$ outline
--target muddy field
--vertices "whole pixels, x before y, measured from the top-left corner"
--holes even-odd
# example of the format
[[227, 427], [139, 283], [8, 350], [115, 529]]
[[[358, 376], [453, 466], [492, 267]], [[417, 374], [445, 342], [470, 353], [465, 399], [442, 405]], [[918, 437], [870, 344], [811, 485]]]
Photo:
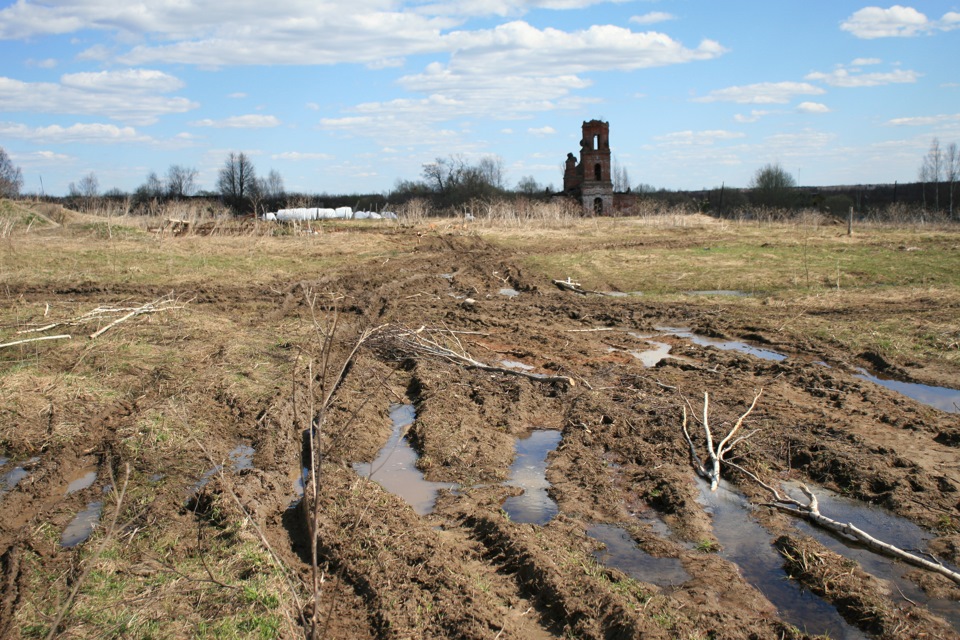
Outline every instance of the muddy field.
[[[449, 227], [374, 226], [307, 237], [128, 238], [123, 245], [58, 229], [4, 241], [2, 342], [69, 333], [71, 337], [0, 348], [0, 552], [0, 637], [66, 637], [301, 637], [313, 628], [324, 638], [806, 638], [960, 638], [960, 585], [937, 574], [892, 561], [766, 505], [771, 495], [745, 474], [727, 465], [716, 493], [695, 475], [682, 429], [684, 406], [694, 444], [704, 456], [704, 392], [713, 433], [723, 435], [760, 394], [729, 460], [783, 491], [805, 482], [819, 495], [822, 513], [952, 567], [960, 565], [960, 380], [960, 294], [945, 284], [752, 294], [734, 290], [633, 296], [615, 276], [584, 281], [585, 295], [553, 284], [576, 273], [546, 271], [542, 256], [579, 251], [576, 228], [546, 234], [536, 260], [508, 233]], [[613, 230], [603, 248], [637, 253], [712, 245], [710, 223], [668, 232]], [[904, 317], [914, 326], [897, 334], [904, 340], [938, 339], [925, 351], [860, 347], [863, 327], [883, 328]], [[295, 252], [292, 262], [216, 276], [221, 253], [241, 245], [255, 261], [272, 252]], [[960, 234], [931, 240], [958, 271]], [[60, 258], [30, 273], [27, 264], [50, 251]], [[797, 230], [766, 230], [757, 246]], [[317, 482], [309, 474], [311, 438], [316, 446]], [[95, 339], [86, 336], [123, 318]]]

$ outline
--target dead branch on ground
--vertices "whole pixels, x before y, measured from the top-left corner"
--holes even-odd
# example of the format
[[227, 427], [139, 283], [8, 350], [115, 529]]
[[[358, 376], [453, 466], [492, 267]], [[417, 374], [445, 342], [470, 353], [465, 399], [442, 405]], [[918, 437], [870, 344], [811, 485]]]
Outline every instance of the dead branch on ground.
[[850, 523], [843, 523], [820, 514], [817, 496], [802, 482], [799, 487], [808, 500], [807, 504], [779, 492], [771, 485], [763, 481], [755, 474], [732, 462], [727, 463], [748, 477], [767, 491], [773, 496], [773, 502], [765, 504], [787, 513], [804, 519], [822, 528], [857, 540], [875, 552], [904, 561], [911, 565], [926, 569], [944, 576], [960, 585], [960, 574], [941, 564], [927, 560], [874, 537]]
[[47, 336], [25, 339], [0, 344], [0, 348], [8, 347], [28, 343], [48, 340], [71, 339], [72, 336], [68, 334], [62, 334], [64, 335]]
[[703, 418], [702, 422], [706, 439], [706, 447], [710, 465], [705, 466], [696, 452], [696, 448], [687, 429], [688, 414], [687, 409], [689, 402], [684, 398], [682, 430], [689, 448], [692, 464], [698, 475], [710, 482], [710, 491], [716, 491], [720, 478], [722, 462], [726, 462], [723, 457], [732, 450], [735, 446], [756, 434], [758, 429], [734, 439], [744, 421], [754, 409], [763, 391], [761, 388], [746, 411], [740, 416], [727, 434], [715, 448], [713, 441], [713, 436], [709, 422], [708, 414], [709, 406], [709, 394], [704, 392]]
[[[534, 373], [505, 367], [490, 365], [475, 359], [468, 354], [462, 343], [453, 332], [446, 330], [433, 330], [422, 327], [415, 331], [402, 326], [396, 326], [383, 330], [376, 338], [376, 347], [383, 353], [394, 358], [415, 355], [430, 357], [449, 362], [467, 368], [521, 377], [547, 383], [559, 382], [572, 387], [577, 384], [571, 377], [565, 376]], [[444, 335], [449, 337], [457, 348], [453, 348], [443, 345], [440, 341]]]
[[561, 280], [553, 279], [551, 282], [561, 290], [569, 291], [583, 295], [591, 294], [605, 296], [611, 296], [608, 293], [600, 291], [590, 290], [584, 289], [580, 283], [574, 282], [569, 277], [565, 280]]
[[[164, 312], [184, 308], [187, 303], [181, 303], [179, 298], [174, 298], [170, 295], [165, 295], [153, 301], [131, 307], [123, 307], [101, 306], [90, 311], [73, 318], [40, 326], [18, 331], [17, 335], [33, 333], [40, 333], [64, 326], [79, 326], [111, 320], [108, 324], [89, 335], [91, 339], [98, 337], [110, 329], [130, 319], [140, 315]], [[62, 336], [36, 338], [31, 340], [45, 340], [58, 338]], [[1, 346], [8, 346], [29, 340], [24, 340], [19, 342], [12, 342]]]

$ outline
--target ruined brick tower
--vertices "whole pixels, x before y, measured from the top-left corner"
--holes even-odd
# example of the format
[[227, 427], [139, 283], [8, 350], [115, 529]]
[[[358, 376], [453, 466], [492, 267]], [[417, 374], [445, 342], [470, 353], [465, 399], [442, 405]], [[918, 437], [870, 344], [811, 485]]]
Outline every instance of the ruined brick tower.
[[564, 176], [564, 192], [580, 200], [585, 210], [598, 215], [609, 215], [613, 209], [613, 186], [611, 176], [611, 155], [609, 143], [609, 123], [598, 120], [583, 122], [579, 165], [573, 155], [569, 153], [566, 160]]

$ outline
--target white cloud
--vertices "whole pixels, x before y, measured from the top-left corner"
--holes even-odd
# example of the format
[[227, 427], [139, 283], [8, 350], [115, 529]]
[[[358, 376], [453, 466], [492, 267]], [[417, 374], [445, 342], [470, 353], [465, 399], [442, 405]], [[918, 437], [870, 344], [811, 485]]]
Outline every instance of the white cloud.
[[323, 153], [301, 152], [285, 152], [271, 155], [271, 159], [277, 160], [300, 161], [325, 160], [329, 160], [333, 158], [332, 155]]
[[722, 130], [709, 130], [697, 131], [687, 130], [667, 134], [662, 136], [657, 136], [653, 138], [663, 145], [674, 146], [685, 146], [696, 145], [701, 146], [708, 145], [712, 145], [718, 141], [731, 140], [747, 137], [745, 133]]
[[650, 12], [646, 14], [630, 17], [629, 22], [642, 25], [648, 25], [676, 19], [676, 16], [665, 12]]
[[791, 82], [782, 82], [772, 83], [768, 82], [741, 86], [735, 86], [712, 91], [706, 96], [694, 99], [695, 102], [733, 102], [743, 104], [782, 104], [790, 102], [796, 95], [820, 95], [826, 92], [823, 89], [807, 83]]
[[960, 114], [939, 114], [941, 115], [929, 116], [906, 117], [889, 120], [886, 124], [894, 126], [927, 126], [953, 122], [960, 122]]
[[804, 113], [818, 114], [823, 113], [829, 113], [831, 110], [825, 105], [821, 103], [811, 102], [802, 102], [797, 105], [797, 111]]
[[876, 58], [857, 58], [852, 61], [851, 65], [855, 67], [873, 65], [880, 64], [883, 60]]
[[771, 111], [765, 110], [751, 110], [750, 114], [737, 114], [733, 117], [735, 121], [741, 123], [751, 123], [759, 121], [763, 117], [772, 113]]
[[540, 137], [555, 135], [556, 131], [553, 127], [549, 126], [546, 126], [538, 128], [529, 128], [527, 133]]
[[48, 58], [40, 60], [28, 59], [25, 64], [29, 67], [47, 69], [51, 69], [56, 67], [58, 63], [57, 59], [52, 58]]
[[132, 127], [119, 127], [115, 125], [98, 123], [86, 124], [79, 123], [68, 127], [63, 127], [59, 125], [32, 128], [22, 124], [10, 123], [0, 123], [0, 135], [42, 143], [141, 143], [154, 141], [149, 137], [140, 134]]
[[152, 124], [162, 115], [185, 112], [197, 108], [197, 104], [185, 98], [156, 95], [179, 88], [182, 83], [174, 77], [159, 71], [132, 69], [124, 71], [68, 74], [61, 77], [61, 83], [30, 83], [0, 76], [0, 112], [64, 113], [103, 116], [133, 124]]
[[231, 93], [226, 97], [233, 99], [242, 99], [248, 97], [248, 94], [244, 92], [233, 92], [235, 93]]
[[488, 30], [454, 32], [449, 34], [449, 41], [454, 48], [449, 67], [454, 71], [501, 75], [549, 73], [553, 75], [571, 74], [607, 70], [635, 70], [716, 58], [727, 51], [715, 41], [705, 39], [693, 50], [664, 34], [655, 32], [640, 33], [612, 25], [594, 25], [583, 31], [568, 32], [551, 28], [539, 29], [525, 22], [513, 21]]
[[911, 7], [895, 5], [887, 9], [876, 7], [867, 7], [857, 11], [841, 24], [841, 29], [849, 32], [860, 39], [872, 39], [888, 37], [913, 37], [938, 31], [949, 31], [960, 28], [960, 13], [952, 11], [944, 14], [939, 21], [928, 19], [926, 15]]
[[225, 128], [250, 129], [267, 128], [277, 127], [281, 124], [280, 120], [273, 116], [254, 114], [235, 116], [217, 120], [209, 119], [205, 119], [189, 123], [190, 125], [200, 127]]
[[899, 83], [915, 83], [921, 74], [911, 70], [896, 69], [886, 73], [859, 73], [840, 66], [829, 73], [819, 72], [811, 72], [805, 76], [805, 80], [821, 81], [831, 86], [847, 88], [871, 87]]
[[165, 93], [175, 91], [184, 87], [183, 83], [177, 78], [161, 71], [145, 69], [129, 69], [120, 71], [86, 72], [62, 75], [61, 80], [61, 86], [85, 91], [96, 92], [151, 93]]

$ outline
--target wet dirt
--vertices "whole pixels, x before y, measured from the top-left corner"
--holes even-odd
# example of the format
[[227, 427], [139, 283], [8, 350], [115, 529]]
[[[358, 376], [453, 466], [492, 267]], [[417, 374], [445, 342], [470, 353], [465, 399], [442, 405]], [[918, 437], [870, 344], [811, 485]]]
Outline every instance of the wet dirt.
[[[894, 619], [905, 602], [881, 586], [850, 602], [787, 586], [783, 551], [771, 541], [798, 535], [795, 521], [762, 505], [768, 497], [741, 473], [725, 470], [739, 503], [728, 521], [703, 497], [679, 429], [684, 404], [698, 408], [709, 391], [713, 425], [738, 418], [762, 386], [763, 394], [747, 425], [758, 432], [730, 458], [766, 479], [810, 481], [864, 503], [877, 504], [923, 529], [930, 549], [955, 565], [960, 556], [960, 417], [858, 377], [872, 363], [861, 354], [844, 352], [828, 339], [793, 333], [787, 322], [797, 309], [730, 295], [721, 310], [711, 294], [666, 303], [639, 296], [584, 296], [554, 288], [548, 276], [526, 272], [523, 257], [474, 235], [425, 234], [399, 229], [383, 235], [393, 252], [385, 265], [344, 262], [313, 275], [291, 274], [287, 281], [206, 285], [177, 319], [158, 317], [143, 325], [136, 339], [178, 355], [146, 359], [94, 350], [65, 352], [43, 345], [43, 382], [27, 381], [5, 400], [0, 454], [8, 458], [0, 499], [0, 552], [7, 570], [0, 609], [19, 621], [38, 594], [28, 592], [19, 553], [51, 574], [66, 572], [84, 545], [62, 549], [38, 539], [39, 524], [50, 523], [58, 533], [97, 498], [98, 482], [129, 461], [134, 487], [151, 492], [131, 513], [130, 540], [163, 529], [188, 542], [208, 521], [183, 505], [183, 495], [199, 492], [204, 501], [231, 490], [244, 510], [235, 517], [254, 521], [296, 579], [309, 577], [309, 539], [315, 534], [326, 579], [320, 611], [329, 638], [630, 638], [641, 637], [804, 638], [818, 632], [857, 638], [878, 628], [850, 620]], [[429, 509], [418, 508], [363, 476], [396, 430], [389, 406], [411, 402], [416, 416], [404, 429], [416, 469], [426, 481], [460, 488], [439, 491]], [[556, 513], [531, 523], [503, 511], [518, 489], [509, 483], [516, 442], [536, 429], [560, 434], [543, 472]], [[318, 374], [321, 352], [313, 319], [336, 310], [338, 334], [327, 355], [339, 377], [322, 418], [317, 528], [310, 533], [314, 488], [303, 478], [303, 433], [331, 388]], [[67, 287], [57, 291], [11, 286], [5, 294], [24, 304], [98, 304], [105, 298], [147, 297], [167, 289], [161, 281], [150, 285]], [[446, 345], [492, 367], [486, 370], [373, 337], [354, 349], [365, 330], [398, 327], [432, 330]], [[669, 579], [607, 560], [590, 531], [621, 537], [618, 526], [653, 560], [670, 559]], [[890, 364], [899, 379], [954, 389], [960, 387], [960, 369], [921, 361]], [[112, 392], [70, 390], [75, 403], [50, 402], [57, 376], [95, 376], [105, 370], [127, 385]], [[883, 626], [884, 637], [957, 637], [955, 630], [922, 605], [909, 632]], [[770, 550], [762, 568], [750, 568], [754, 548], [736, 549], [733, 520], [748, 521]], [[959, 608], [960, 589], [943, 577], [906, 573], [917, 588]], [[917, 301], [832, 310], [876, 317], [914, 313]], [[204, 448], [231, 471], [196, 485], [212, 467], [188, 437], [205, 428]], [[144, 559], [120, 556], [110, 561], [149, 596], [151, 582], [132, 569]], [[67, 494], [69, 483], [87, 476], [91, 451], [104, 461], [92, 484]], [[848, 558], [820, 552], [825, 567], [849, 572]], [[338, 295], [337, 306], [309, 302], [316, 293]], [[929, 300], [929, 313], [957, 314]], [[3, 367], [21, 366], [12, 355], [1, 354]], [[17, 625], [4, 624], [0, 630], [18, 637]], [[209, 330], [229, 322], [230, 336]], [[649, 361], [635, 356], [651, 349], [659, 354]], [[800, 625], [806, 615], [827, 622]]]

